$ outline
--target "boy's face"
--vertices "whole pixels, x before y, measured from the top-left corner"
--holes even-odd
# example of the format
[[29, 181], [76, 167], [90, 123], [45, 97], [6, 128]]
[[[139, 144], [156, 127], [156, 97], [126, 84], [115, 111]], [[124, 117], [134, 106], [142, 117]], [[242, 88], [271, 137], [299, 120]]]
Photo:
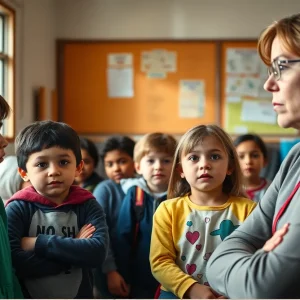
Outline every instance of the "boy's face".
[[69, 193], [70, 186], [73, 184], [74, 178], [80, 174], [83, 165], [83, 161], [76, 167], [76, 159], [74, 153], [69, 149], [64, 149], [57, 147], [51, 147], [51, 148], [36, 152], [30, 155], [26, 164], [27, 172], [19, 168], [19, 173], [25, 181], [29, 180], [37, 192], [51, 201], [57, 204], [61, 204], [65, 200]]
[[172, 169], [173, 157], [166, 153], [162, 152], [157, 152], [151, 151], [143, 157], [140, 162], [135, 164], [136, 170], [138, 174], [142, 175], [146, 182], [151, 192], [155, 193], [159, 193], [166, 192], [168, 188], [169, 181]]
[[120, 183], [120, 180], [124, 178], [129, 178], [134, 177], [135, 171], [133, 158], [125, 152], [118, 150], [113, 150], [108, 152], [107, 152], [104, 158], [104, 165], [106, 174], [108, 178], [116, 182], [116, 183]]
[[81, 153], [83, 162], [84, 162], [83, 166], [82, 171], [78, 177], [76, 177], [76, 180], [78, 184], [81, 184], [85, 182], [92, 174], [94, 172], [95, 166], [94, 160], [85, 149], [81, 149]]

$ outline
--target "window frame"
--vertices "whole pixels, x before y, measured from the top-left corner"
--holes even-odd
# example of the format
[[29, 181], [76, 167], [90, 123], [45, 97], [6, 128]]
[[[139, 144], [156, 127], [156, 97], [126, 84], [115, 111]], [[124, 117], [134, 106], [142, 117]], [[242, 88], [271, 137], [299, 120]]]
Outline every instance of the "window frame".
[[[3, 18], [3, 28], [0, 27], [0, 31], [3, 29], [2, 37], [2, 41], [3, 49], [0, 49], [0, 60], [3, 61], [3, 75], [2, 79], [3, 91], [3, 97], [8, 103], [11, 108], [11, 112], [8, 118], [3, 121], [3, 125], [1, 129], [1, 133], [9, 142], [13, 141], [15, 133], [15, 35], [16, 27], [15, 14], [15, 10], [7, 5], [6, 3], [0, 0], [0, 17]], [[0, 86], [0, 91], [2, 89]]]

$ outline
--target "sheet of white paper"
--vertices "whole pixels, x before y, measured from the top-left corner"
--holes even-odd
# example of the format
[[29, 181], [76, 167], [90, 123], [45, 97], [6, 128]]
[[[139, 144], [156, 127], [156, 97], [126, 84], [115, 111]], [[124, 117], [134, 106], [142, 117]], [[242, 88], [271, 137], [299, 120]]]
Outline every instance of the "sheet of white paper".
[[242, 121], [257, 122], [261, 123], [276, 124], [277, 115], [273, 109], [273, 107], [271, 101], [264, 101], [245, 100], [242, 104], [242, 110], [241, 117]]
[[107, 64], [108, 62], [108, 67], [131, 67], [133, 62], [133, 55], [130, 53], [112, 53], [108, 54], [108, 58]]
[[203, 117], [205, 108], [205, 84], [203, 80], [180, 80], [179, 101], [179, 116], [182, 118], [196, 118]]
[[133, 69], [131, 68], [122, 68], [120, 69], [110, 68], [107, 70], [107, 74], [108, 94], [109, 98], [131, 98], [134, 96], [133, 81]]

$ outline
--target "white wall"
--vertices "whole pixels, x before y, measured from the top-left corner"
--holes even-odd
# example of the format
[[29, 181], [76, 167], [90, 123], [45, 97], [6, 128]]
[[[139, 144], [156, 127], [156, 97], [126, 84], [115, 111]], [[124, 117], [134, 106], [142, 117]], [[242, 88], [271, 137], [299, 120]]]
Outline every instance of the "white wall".
[[300, 0], [176, 0], [56, 0], [57, 26], [57, 37], [62, 38], [94, 39], [107, 38], [197, 38], [201, 39], [220, 38], [256, 38], [262, 29], [271, 22], [286, 15], [300, 11]]
[[[56, 72], [55, 42], [56, 38], [69, 39], [110, 39], [163, 38], [188, 39], [247, 38], [256, 38], [264, 27], [274, 20], [293, 13], [300, 12], [300, 0], [157, 0], [4, 0], [16, 9], [17, 17], [17, 43], [16, 106], [15, 110], [16, 118], [16, 133], [33, 120], [33, 89], [43, 85], [46, 89], [48, 103], [50, 100], [50, 92], [55, 88]], [[50, 107], [48, 111], [50, 117]]]

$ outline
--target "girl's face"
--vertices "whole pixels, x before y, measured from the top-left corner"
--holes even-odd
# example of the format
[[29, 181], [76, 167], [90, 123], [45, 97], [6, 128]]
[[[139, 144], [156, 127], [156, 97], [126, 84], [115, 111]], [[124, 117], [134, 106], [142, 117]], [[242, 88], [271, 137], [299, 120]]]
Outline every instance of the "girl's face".
[[250, 179], [259, 179], [261, 170], [265, 165], [266, 163], [262, 152], [258, 145], [254, 141], [250, 140], [240, 143], [236, 148], [236, 149], [239, 159], [240, 165], [244, 178], [249, 180]]
[[205, 136], [197, 146], [188, 153], [183, 153], [181, 159], [181, 177], [186, 179], [190, 186], [192, 195], [200, 192], [204, 192], [208, 193], [213, 191], [222, 192], [222, 188], [226, 175], [230, 175], [232, 172], [229, 166], [228, 156], [222, 144], [213, 136]]
[[[280, 80], [276, 81], [273, 75], [268, 78], [264, 85], [264, 89], [272, 93], [273, 95], [272, 105], [278, 116], [277, 121], [280, 127], [286, 128], [291, 127], [298, 129], [300, 129], [300, 63], [288, 63], [280, 65], [281, 75]], [[281, 42], [277, 36], [274, 40], [272, 45], [271, 56], [272, 61], [277, 59], [282, 60], [295, 59], [299, 59], [299, 57], [285, 50]]]
[[76, 181], [78, 184], [82, 184], [91, 176], [95, 169], [95, 165], [94, 160], [85, 149], [81, 149], [81, 153], [83, 162], [84, 162], [81, 174], [77, 177], [76, 176]]

